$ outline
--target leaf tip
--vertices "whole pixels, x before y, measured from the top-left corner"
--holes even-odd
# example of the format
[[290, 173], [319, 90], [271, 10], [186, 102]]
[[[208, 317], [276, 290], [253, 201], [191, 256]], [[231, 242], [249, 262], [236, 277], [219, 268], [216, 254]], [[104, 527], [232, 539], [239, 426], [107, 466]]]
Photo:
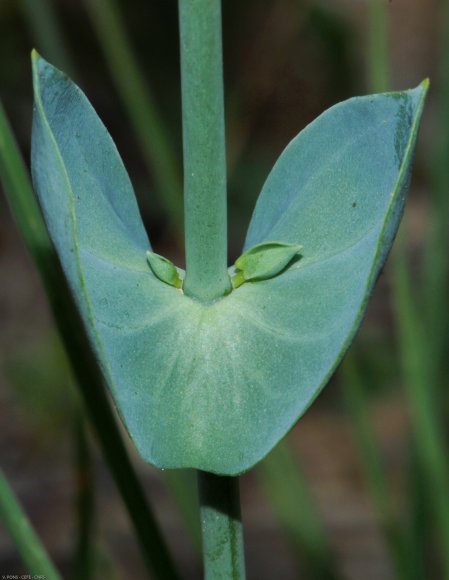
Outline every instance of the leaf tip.
[[38, 86], [39, 77], [42, 77], [43, 70], [46, 66], [50, 66], [48, 62], [44, 59], [36, 49], [31, 50], [31, 59], [33, 75], [34, 87], [36, 91]]
[[41, 67], [46, 66], [50, 66], [49, 64], [34, 47], [31, 52], [31, 58], [32, 66], [34, 71], [38, 71]]
[[62, 71], [57, 68], [49, 62], [35, 49], [31, 50], [31, 57], [33, 73], [35, 81], [39, 75], [43, 79], [47, 77], [50, 78], [54, 75], [57, 77], [63, 77], [68, 78], [66, 74]]
[[414, 95], [418, 102], [424, 102], [425, 99], [430, 86], [430, 82], [429, 78], [425, 78], [416, 88], [410, 90], [409, 93]]
[[39, 64], [42, 58], [41, 56], [35, 48], [33, 48], [31, 52], [31, 62], [33, 74], [34, 76], [37, 74], [38, 70]]
[[423, 89], [424, 92], [427, 92], [430, 86], [430, 80], [429, 78], [425, 78], [421, 83], [419, 86]]

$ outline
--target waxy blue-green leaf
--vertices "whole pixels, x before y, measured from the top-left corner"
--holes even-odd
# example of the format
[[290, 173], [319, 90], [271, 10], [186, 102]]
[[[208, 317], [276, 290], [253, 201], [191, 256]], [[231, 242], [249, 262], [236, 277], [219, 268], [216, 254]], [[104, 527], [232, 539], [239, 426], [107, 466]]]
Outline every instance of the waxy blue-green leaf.
[[243, 285], [213, 304], [196, 301], [158, 279], [147, 265], [146, 252], [150, 248], [128, 178], [113, 143], [82, 92], [63, 75], [39, 58], [34, 58], [34, 80], [36, 100], [32, 160], [34, 181], [49, 229], [85, 321], [107, 381], [128, 430], [144, 459], [160, 467], [192, 467], [223, 474], [238, 474], [255, 464], [282, 438], [313, 401], [334, 370], [354, 336], [373, 285], [393, 239], [403, 207], [417, 129], [427, 85], [411, 91], [352, 99], [332, 108], [303, 131], [285, 150], [268, 178], [251, 221], [245, 248], [273, 240], [302, 245], [301, 258], [276, 277]]

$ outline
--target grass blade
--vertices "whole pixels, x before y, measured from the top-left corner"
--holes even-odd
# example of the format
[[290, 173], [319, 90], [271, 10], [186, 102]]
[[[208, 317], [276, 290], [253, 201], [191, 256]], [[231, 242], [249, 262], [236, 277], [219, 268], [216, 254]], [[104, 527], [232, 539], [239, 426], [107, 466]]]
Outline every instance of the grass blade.
[[36, 577], [44, 577], [48, 580], [58, 580], [60, 577], [22, 508], [7, 481], [1, 469], [0, 470], [0, 518], [14, 543], [30, 574]]
[[356, 442], [358, 446], [360, 458], [372, 498], [378, 514], [395, 572], [395, 577], [402, 580], [410, 580], [414, 578], [419, 578], [410, 555], [410, 549], [406, 542], [406, 538], [400, 525], [395, 511], [387, 476], [380, 456], [378, 446], [369, 413], [369, 401], [364, 388], [362, 377], [352, 354], [345, 361], [341, 369], [341, 373], [344, 383], [344, 393]]
[[[423, 546], [420, 542], [423, 531], [418, 529], [419, 525], [423, 527], [427, 526], [427, 521], [421, 520], [420, 516], [427, 511], [428, 494], [431, 489], [427, 487], [428, 475], [425, 461], [419, 448], [420, 433], [422, 422], [415, 416], [413, 420], [414, 438], [413, 444], [418, 446], [414, 458], [410, 474], [412, 481], [411, 491], [412, 497], [412, 532], [409, 538], [411, 542], [408, 551], [410, 562], [409, 573], [420, 579], [424, 573]], [[388, 3], [384, 0], [370, 0], [369, 13], [369, 19], [370, 37], [368, 57], [368, 73], [370, 89], [374, 91], [384, 91], [390, 89], [391, 70], [390, 69], [388, 33]], [[404, 342], [405, 335], [404, 326], [406, 322], [403, 317], [413, 299], [411, 292], [411, 278], [405, 256], [405, 245], [400, 245], [396, 250], [395, 255], [396, 259], [393, 263], [393, 299], [398, 326], [403, 327], [399, 334], [399, 347], [403, 361], [410, 361], [413, 357], [413, 340]], [[410, 374], [403, 363], [403, 370], [407, 387]], [[379, 505], [380, 496], [382, 492], [380, 487], [377, 492]], [[399, 304], [402, 300], [406, 301], [401, 305], [402, 309], [398, 310]], [[390, 543], [390, 550], [396, 551], [394, 545]], [[400, 566], [399, 552], [396, 566]], [[390, 539], [396, 542], [389, 531]], [[410, 388], [407, 393], [410, 400]]]
[[159, 200], [167, 212], [167, 216], [178, 228], [182, 228], [183, 218], [182, 188], [178, 164], [152, 95], [136, 59], [115, 0], [85, 0], [85, 5], [102, 49], [112, 77], [135, 133], [139, 140], [145, 160], [150, 172], [154, 174], [156, 185], [159, 190]]
[[[405, 238], [403, 234], [396, 252], [392, 270], [394, 308], [399, 336], [399, 345], [406, 388], [412, 411], [412, 425], [417, 452], [427, 487], [428, 500], [439, 534], [444, 578], [449, 578], [449, 468], [446, 458], [445, 436], [435, 397], [435, 374], [431, 362], [434, 355], [439, 360], [443, 352], [440, 348], [448, 331], [440, 323], [447, 320], [448, 311], [446, 293], [448, 268], [444, 242], [447, 238], [447, 217], [449, 213], [447, 165], [445, 156], [449, 148], [449, 110], [445, 101], [445, 108], [442, 153], [436, 180], [439, 185], [436, 198], [440, 202], [434, 205], [437, 216], [434, 241], [430, 244], [429, 276], [430, 280], [428, 298], [431, 326], [427, 329], [432, 337], [438, 336], [438, 342], [424, 340], [425, 335], [419, 307], [412, 293], [413, 283], [405, 251]], [[371, 27], [378, 37], [378, 43], [372, 42], [370, 52], [370, 77], [373, 89], [380, 90], [387, 88], [383, 83], [388, 82], [388, 56], [386, 4], [381, 0], [371, 0]], [[449, 60], [449, 44], [446, 40], [445, 65]], [[445, 83], [446, 99], [449, 94], [449, 80]], [[449, 28], [449, 10], [448, 6], [446, 24]]]
[[412, 426], [418, 454], [427, 486], [428, 499], [439, 534], [443, 571], [443, 577], [449, 580], [449, 469], [443, 424], [438, 408], [433, 386], [430, 382], [432, 358], [426, 338], [418, 306], [411, 293], [412, 283], [403, 248], [399, 248], [392, 270], [394, 307], [399, 335], [399, 344], [406, 388], [412, 414]]
[[[51, 277], [47, 255], [53, 253], [52, 247], [33, 192], [27, 170], [13, 136], [2, 105], [0, 101], [0, 175], [5, 193], [12, 207], [14, 217], [27, 247], [35, 260], [44, 280]], [[52, 259], [56, 260], [54, 254]]]

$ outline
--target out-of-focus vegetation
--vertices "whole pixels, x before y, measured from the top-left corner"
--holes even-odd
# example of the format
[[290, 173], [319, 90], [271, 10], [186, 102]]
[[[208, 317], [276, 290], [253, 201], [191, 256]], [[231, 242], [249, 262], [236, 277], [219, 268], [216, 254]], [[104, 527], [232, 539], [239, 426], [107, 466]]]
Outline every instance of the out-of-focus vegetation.
[[[230, 263], [239, 253], [252, 206], [269, 169], [288, 141], [329, 105], [356, 94], [414, 86], [426, 76], [431, 78], [431, 97], [420, 138], [409, 203], [399, 244], [382, 277], [353, 353], [312, 414], [316, 432], [306, 420], [288, 438], [292, 450], [280, 449], [244, 482], [243, 493], [250, 497], [261, 487], [290, 543], [277, 551], [280, 540], [264, 542], [262, 533], [271, 517], [261, 507], [267, 502], [259, 496], [253, 512], [248, 512], [248, 536], [259, 540], [249, 544], [249, 573], [258, 578], [282, 577], [325, 578], [449, 578], [449, 484], [445, 422], [449, 408], [446, 390], [449, 323], [448, 243], [449, 231], [449, 83], [449, 5], [448, 1], [318, 0], [224, 0], [223, 7], [229, 174]], [[29, 53], [33, 46], [54, 64], [66, 70], [83, 87], [115, 139], [136, 188], [143, 216], [156, 250], [183, 265], [180, 182], [181, 166], [181, 123], [176, 0], [3, 0], [0, 4], [0, 97], [26, 160], [29, 155], [32, 104]], [[1, 196], [0, 201], [0, 393], [1, 465], [26, 504], [60, 568], [66, 573], [90, 556], [82, 541], [94, 542], [95, 563], [88, 572], [101, 578], [117, 564], [123, 578], [143, 573], [133, 548], [113, 550], [119, 540], [110, 533], [122, 513], [111, 498], [110, 482], [95, 451], [97, 503], [100, 507], [96, 531], [69, 523], [72, 496], [78, 497], [78, 506], [91, 502], [71, 487], [70, 464], [78, 475], [85, 472], [82, 436], [80, 440], [78, 408], [66, 360], [55, 340], [42, 292]], [[190, 578], [198, 574], [196, 561], [177, 518], [154, 470], [138, 465], [159, 507], [158, 514]], [[343, 517], [337, 508], [338, 497], [349, 497], [347, 506], [352, 506], [359, 485], [374, 514], [374, 529], [352, 514], [354, 532], [345, 546], [338, 542]], [[343, 426], [327, 441], [339, 436], [359, 451], [348, 464], [344, 442], [327, 455], [320, 438], [337, 419]], [[21, 568], [7, 539], [0, 541], [0, 572], [15, 573]], [[328, 468], [335, 453], [349, 474], [338, 479]], [[184, 522], [192, 518], [190, 495], [180, 493], [177, 478], [171, 481], [177, 499], [187, 496]], [[62, 481], [69, 489], [53, 498], [44, 488]], [[251, 568], [251, 550], [264, 553], [260, 567]], [[79, 454], [68, 453], [77, 440]], [[60, 531], [73, 525], [65, 536]]]

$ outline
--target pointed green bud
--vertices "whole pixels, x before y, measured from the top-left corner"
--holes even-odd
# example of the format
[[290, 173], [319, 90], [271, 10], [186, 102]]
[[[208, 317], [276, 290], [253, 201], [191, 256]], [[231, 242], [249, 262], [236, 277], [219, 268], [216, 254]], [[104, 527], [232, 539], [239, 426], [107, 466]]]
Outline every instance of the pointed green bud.
[[246, 281], [270, 279], [281, 273], [298, 253], [301, 249], [302, 245], [279, 242], [264, 242], [254, 246], [239, 257], [235, 262], [236, 272], [232, 280], [233, 287], [237, 288]]
[[147, 259], [151, 269], [155, 276], [161, 281], [178, 289], [182, 288], [182, 280], [175, 265], [169, 260], [162, 256], [148, 250], [147, 255]]

